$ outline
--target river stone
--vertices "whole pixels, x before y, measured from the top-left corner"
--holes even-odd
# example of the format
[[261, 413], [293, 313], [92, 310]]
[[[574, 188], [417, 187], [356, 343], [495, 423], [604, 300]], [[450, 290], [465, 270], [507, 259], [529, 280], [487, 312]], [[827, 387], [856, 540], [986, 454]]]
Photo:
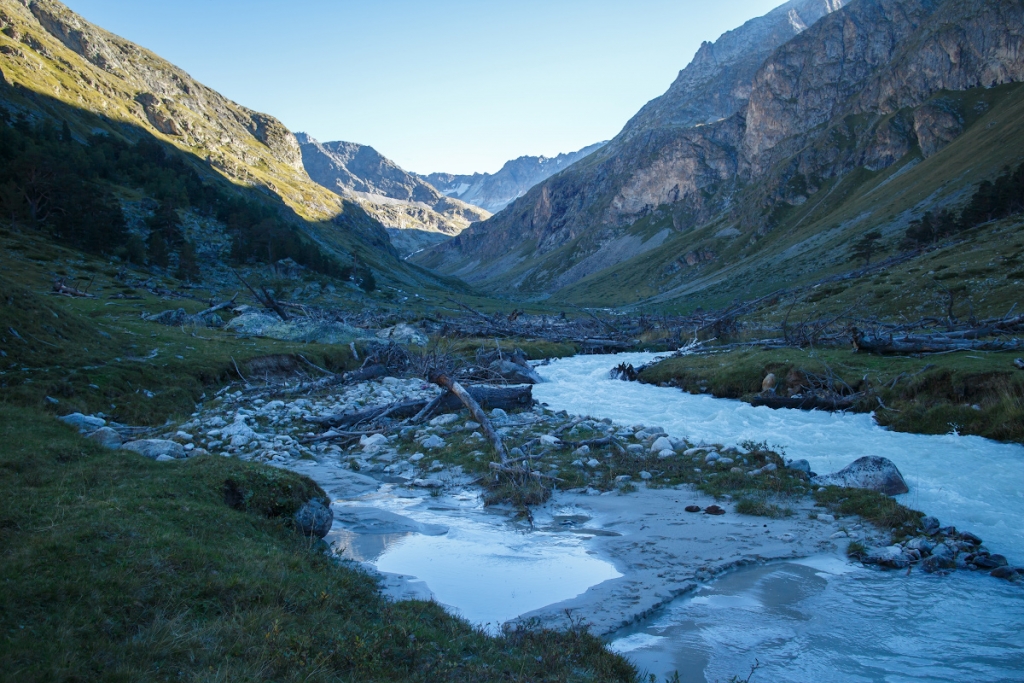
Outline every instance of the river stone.
[[436, 435], [432, 435], [422, 441], [421, 445], [425, 448], [431, 449], [442, 448], [446, 445], [443, 439]]
[[412, 485], [420, 488], [435, 489], [439, 489], [443, 487], [443, 482], [435, 478], [425, 478], [427, 479], [418, 478], [413, 480]]
[[1011, 580], [1017, 579], [1020, 575], [1021, 571], [1020, 569], [1007, 566], [1003, 566], [995, 569], [990, 572], [990, 575], [996, 578]]
[[537, 384], [543, 381], [532, 367], [520, 365], [507, 360], [496, 360], [489, 365], [489, 369], [508, 381], [515, 384]]
[[712, 452], [707, 454], [704, 459], [706, 461], [704, 462], [709, 464], [717, 460], [721, 457], [717, 452]]
[[658, 452], [658, 459], [665, 459], [673, 457], [677, 454], [673, 449], [665, 449]]
[[157, 439], [145, 439], [133, 441], [123, 444], [122, 449], [136, 452], [145, 457], [158, 460], [164, 455], [169, 459], [182, 459], [186, 458], [186, 453], [182, 445], [172, 441]]
[[102, 427], [91, 434], [87, 438], [98, 443], [105, 448], [114, 449], [119, 449], [122, 444], [122, 440], [119, 434], [114, 430], [108, 427]]
[[560, 440], [554, 435], [547, 434], [539, 436], [539, 440], [542, 445], [549, 446], [554, 446], [559, 444]]
[[858, 459], [845, 468], [837, 472], [812, 478], [814, 484], [820, 486], [827, 486], [831, 485], [847, 488], [861, 488], [880, 492], [889, 495], [895, 495], [907, 493], [909, 489], [895, 464], [887, 458], [876, 456], [866, 456]]
[[921, 525], [924, 533], [930, 536], [935, 535], [938, 531], [940, 527], [940, 523], [938, 519], [932, 516], [926, 516], [921, 519]]
[[361, 436], [360, 443], [365, 451], [366, 450], [388, 445], [387, 437], [382, 434], [374, 434], [367, 436]]
[[976, 555], [973, 560], [973, 563], [981, 569], [994, 569], [1000, 567], [1007, 566], [1008, 562], [1004, 555], [997, 554], [993, 554], [991, 555]]
[[981, 545], [983, 541], [981, 538], [970, 532], [961, 532], [960, 536], [962, 540], [972, 545]]
[[649, 472], [645, 471], [640, 471], [639, 475], [642, 480], [651, 480], [653, 475]]
[[451, 413], [438, 416], [430, 420], [428, 424], [431, 426], [445, 426], [456, 422], [461, 418], [456, 414]]
[[665, 450], [673, 450], [671, 441], [666, 436], [658, 436], [651, 445], [650, 450], [653, 453], [659, 453]]
[[811, 473], [811, 469], [809, 463], [806, 459], [800, 459], [796, 460], [791, 460], [786, 463], [786, 468], [805, 473], [809, 476]]
[[298, 528], [307, 536], [315, 536], [319, 538], [324, 538], [332, 527], [334, 516], [331, 508], [318, 499], [310, 499], [294, 514], [294, 519]]
[[889, 568], [898, 569], [909, 567], [910, 561], [905, 555], [902, 547], [897, 545], [880, 548], [875, 548], [868, 552], [863, 561], [866, 564], [873, 564]]
[[66, 416], [58, 417], [59, 420], [76, 428], [82, 433], [90, 433], [106, 425], [106, 421], [101, 418], [91, 416], [87, 416], [77, 412]]
[[701, 512], [701, 510], [700, 506], [694, 505], [689, 505], [684, 508], [686, 512], [694, 513]]
[[916, 537], [906, 542], [906, 548], [913, 549], [920, 551], [924, 555], [930, 554], [934, 546], [934, 545], [931, 541], [924, 537]]
[[723, 515], [727, 512], [724, 509], [717, 505], [710, 505], [704, 509], [704, 513], [711, 515]]
[[600, 461], [597, 460], [593, 458], [592, 458], [586, 462], [587, 466], [594, 468], [600, 466]]
[[955, 568], [956, 564], [955, 560], [951, 557], [932, 555], [921, 561], [920, 568], [927, 573], [932, 573], [944, 569], [951, 569]]

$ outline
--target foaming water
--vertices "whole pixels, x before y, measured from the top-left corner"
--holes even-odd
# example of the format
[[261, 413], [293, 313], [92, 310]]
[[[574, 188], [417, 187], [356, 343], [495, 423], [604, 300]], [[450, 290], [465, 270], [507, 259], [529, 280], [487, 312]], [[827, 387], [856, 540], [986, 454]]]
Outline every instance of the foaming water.
[[621, 576], [612, 564], [588, 554], [584, 538], [577, 535], [544, 531], [528, 531], [511, 525], [506, 516], [485, 511], [477, 495], [465, 494], [455, 499], [405, 498], [394, 496], [386, 488], [382, 493], [335, 505], [341, 512], [347, 507], [373, 507], [397, 514], [420, 525], [421, 530], [398, 530], [382, 526], [379, 533], [354, 533], [336, 525], [331, 540], [344, 547], [343, 556], [372, 564], [380, 571], [414, 577], [423, 582], [435, 599], [475, 624], [497, 626], [524, 613], [579, 595], [591, 586]]
[[743, 678], [756, 659], [761, 665], [753, 679], [780, 683], [818, 681], [1021, 681], [1024, 665], [1024, 592], [1019, 586], [980, 575], [963, 572], [944, 577], [915, 574], [909, 577], [851, 566], [836, 558], [813, 558], [807, 561], [777, 564], [738, 570], [699, 590], [693, 597], [677, 600], [654, 617], [617, 635], [610, 648], [629, 657], [642, 669], [666, 678], [677, 670], [683, 682], [725, 681], [738, 674]]
[[1018, 564], [1024, 564], [1024, 447], [971, 436], [948, 435], [932, 436], [892, 432], [878, 426], [870, 415], [756, 408], [742, 402], [690, 395], [680, 390], [609, 379], [609, 369], [623, 362], [638, 365], [652, 361], [656, 354], [585, 355], [558, 360], [537, 370], [547, 381], [534, 387], [534, 396], [554, 409], [611, 419], [626, 426], [639, 423], [661, 426], [671, 435], [699, 442], [735, 444], [750, 440], [782, 446], [788, 458], [806, 458], [816, 473], [832, 472], [867, 454], [887, 457], [897, 464], [911, 489], [900, 501], [938, 517], [943, 524], [951, 524], [979, 535], [994, 552], [1000, 552]]

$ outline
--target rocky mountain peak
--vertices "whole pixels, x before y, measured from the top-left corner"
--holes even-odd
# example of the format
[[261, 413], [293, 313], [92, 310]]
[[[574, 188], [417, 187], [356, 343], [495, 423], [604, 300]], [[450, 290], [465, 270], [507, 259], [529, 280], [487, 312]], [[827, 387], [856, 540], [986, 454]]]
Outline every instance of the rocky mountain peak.
[[460, 175], [445, 173], [433, 173], [422, 178], [446, 195], [483, 208], [493, 213], [500, 211], [531, 188], [598, 150], [607, 143], [600, 142], [571, 153], [559, 154], [553, 157], [525, 155], [509, 161], [496, 173], [477, 173], [470, 175]]

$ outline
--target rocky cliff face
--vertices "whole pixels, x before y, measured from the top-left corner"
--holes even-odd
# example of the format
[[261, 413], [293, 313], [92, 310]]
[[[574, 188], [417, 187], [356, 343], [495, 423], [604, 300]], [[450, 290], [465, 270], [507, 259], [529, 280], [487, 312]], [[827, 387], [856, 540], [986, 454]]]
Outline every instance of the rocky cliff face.
[[[357, 201], [388, 228], [396, 247], [404, 254], [408, 254], [457, 234], [474, 222], [488, 218], [491, 213], [446, 196], [419, 177], [407, 172], [369, 146], [344, 141], [321, 143], [303, 132], [295, 136], [301, 153], [302, 163], [311, 178], [320, 185], [340, 195]], [[418, 235], [402, 235], [402, 231], [412, 231]]]
[[[755, 243], [775, 227], [780, 210], [801, 205], [823, 186], [860, 168], [877, 172], [913, 155], [932, 156], [962, 132], [965, 113], [935, 97], [943, 91], [1021, 81], [1024, 55], [1021, 51], [1024, 6], [1013, 0], [855, 0], [843, 7], [837, 2], [792, 2], [704, 46], [664, 96], [648, 104], [610, 144], [569, 170], [539, 185], [494, 218], [419, 257], [421, 263], [475, 281], [517, 287], [521, 293], [551, 293], [636, 255], [636, 249], [609, 249], [642, 225], [660, 221], [678, 235], [718, 222]], [[682, 242], [685, 253], [714, 253], [707, 244]]]
[[556, 174], [601, 148], [606, 142], [600, 142], [586, 147], [576, 152], [561, 154], [554, 157], [534, 156], [525, 156], [506, 162], [496, 174], [478, 173], [470, 175], [457, 175], [445, 173], [433, 173], [422, 178], [445, 195], [485, 209], [492, 213], [497, 213], [534, 186]]

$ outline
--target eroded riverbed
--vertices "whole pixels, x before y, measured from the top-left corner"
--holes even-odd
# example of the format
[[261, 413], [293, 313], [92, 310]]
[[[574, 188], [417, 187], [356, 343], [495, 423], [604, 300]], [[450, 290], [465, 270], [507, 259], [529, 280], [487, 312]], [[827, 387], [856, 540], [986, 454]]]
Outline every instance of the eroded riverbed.
[[[957, 573], [946, 577], [878, 571], [848, 564], [842, 554], [850, 538], [872, 545], [885, 542], [876, 531], [845, 519], [818, 518], [812, 500], [792, 501], [794, 515], [776, 520], [738, 515], [728, 500], [722, 517], [688, 513], [684, 507], [715, 502], [689, 486], [602, 492], [589, 487], [558, 493], [550, 503], [535, 509], [535, 527], [482, 505], [474, 476], [432, 458], [424, 441], [344, 450], [332, 445], [301, 446], [297, 440], [309, 417], [436, 391], [418, 381], [388, 379], [347, 388], [345, 395], [243, 406], [240, 392], [191, 424], [210, 428], [202, 444], [305, 473], [319, 482], [335, 501], [336, 522], [329, 539], [343, 556], [381, 572], [386, 590], [395, 597], [434, 598], [475, 623], [492, 627], [523, 614], [551, 626], [566, 625], [564, 609], [586, 619], [616, 648], [661, 677], [678, 670], [684, 680], [726, 680], [760, 659], [765, 680], [951, 680], [975, 670], [983, 680], [1018, 680], [1024, 643], [1024, 589], [981, 573]], [[1024, 448], [971, 437], [898, 434], [877, 427], [869, 416], [779, 411], [608, 378], [610, 368], [625, 360], [635, 365], [651, 360], [650, 354], [565, 358], [538, 369], [546, 380], [533, 393], [552, 410], [609, 419], [620, 425], [653, 424], [690, 443], [738, 444], [750, 440], [781, 446], [791, 458], [806, 458], [818, 473], [840, 469], [862, 455], [882, 455], [898, 463], [912, 489], [903, 502], [982, 537], [988, 547], [1018, 565], [1024, 560]], [[569, 420], [541, 411], [501, 417], [502, 428], [551, 430]], [[490, 457], [479, 450], [478, 463]]]

